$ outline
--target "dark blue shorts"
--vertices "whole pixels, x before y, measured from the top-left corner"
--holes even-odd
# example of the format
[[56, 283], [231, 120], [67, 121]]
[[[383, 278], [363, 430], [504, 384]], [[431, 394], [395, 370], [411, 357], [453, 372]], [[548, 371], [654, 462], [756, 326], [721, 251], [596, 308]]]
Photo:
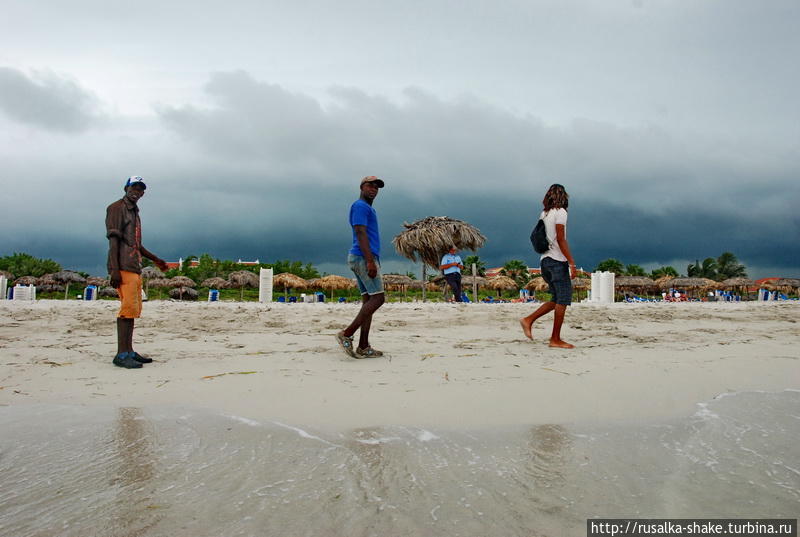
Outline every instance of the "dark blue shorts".
[[552, 297], [551, 301], [557, 304], [566, 305], [571, 305], [572, 287], [568, 262], [555, 260], [549, 257], [546, 257], [541, 260], [541, 272], [544, 280], [548, 283]]

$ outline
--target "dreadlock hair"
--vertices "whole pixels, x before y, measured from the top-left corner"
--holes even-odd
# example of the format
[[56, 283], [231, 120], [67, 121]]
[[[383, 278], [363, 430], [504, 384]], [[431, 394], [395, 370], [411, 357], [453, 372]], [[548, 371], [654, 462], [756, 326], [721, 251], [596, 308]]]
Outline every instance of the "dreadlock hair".
[[562, 208], [566, 210], [568, 209], [568, 201], [569, 197], [563, 185], [559, 184], [552, 184], [548, 190], [542, 202], [544, 207], [544, 211], [546, 212], [552, 209]]

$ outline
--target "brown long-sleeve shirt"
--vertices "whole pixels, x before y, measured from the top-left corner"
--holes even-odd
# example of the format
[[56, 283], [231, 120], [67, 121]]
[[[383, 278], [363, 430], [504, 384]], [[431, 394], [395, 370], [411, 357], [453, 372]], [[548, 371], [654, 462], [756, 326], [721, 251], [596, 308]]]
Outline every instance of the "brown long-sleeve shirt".
[[107, 206], [106, 221], [106, 238], [115, 237], [119, 238], [118, 263], [113, 263], [110, 248], [108, 258], [108, 269], [110, 273], [115, 267], [120, 270], [138, 273], [142, 271], [141, 238], [141, 224], [138, 207], [125, 197]]

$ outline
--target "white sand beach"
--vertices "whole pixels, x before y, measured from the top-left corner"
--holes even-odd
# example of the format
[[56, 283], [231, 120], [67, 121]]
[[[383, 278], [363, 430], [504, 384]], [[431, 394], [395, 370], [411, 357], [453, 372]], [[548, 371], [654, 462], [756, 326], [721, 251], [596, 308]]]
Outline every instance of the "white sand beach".
[[349, 358], [337, 346], [333, 335], [356, 314], [355, 304], [293, 304], [149, 302], [136, 326], [136, 350], [156, 360], [139, 371], [114, 367], [116, 302], [42, 301], [31, 303], [0, 301], [0, 406], [47, 404], [116, 407], [184, 406], [211, 409], [254, 420], [270, 420], [327, 428], [408, 425], [458, 429], [519, 424], [648, 421], [691, 414], [698, 404], [729, 392], [800, 389], [799, 303], [576, 304], [568, 310], [562, 337], [577, 346], [573, 351], [548, 348], [550, 316], [534, 326], [534, 341], [525, 340], [516, 320], [536, 307], [529, 304], [475, 304], [409, 303], [385, 305], [374, 317], [371, 344], [387, 353], [386, 357], [360, 360]]

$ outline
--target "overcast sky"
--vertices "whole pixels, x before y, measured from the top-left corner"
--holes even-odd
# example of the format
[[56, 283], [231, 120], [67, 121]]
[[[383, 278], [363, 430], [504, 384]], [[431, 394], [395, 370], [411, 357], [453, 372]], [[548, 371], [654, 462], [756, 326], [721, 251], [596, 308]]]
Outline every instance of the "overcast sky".
[[687, 263], [732, 250], [748, 267], [750, 276], [800, 276], [800, 8], [797, 0], [743, 1], [558, 0], [546, 1], [238, 1], [4, 1], [0, 22], [0, 256], [20, 251], [55, 259], [66, 267], [102, 275], [106, 256], [103, 222], [106, 206], [120, 197], [126, 176], [142, 175], [149, 187], [141, 205], [145, 246], [168, 260], [206, 252], [220, 258], [271, 261], [288, 258], [316, 263], [324, 271], [348, 275], [343, 264], [351, 240], [347, 217], [362, 175], [380, 175], [387, 183], [375, 203], [382, 231], [384, 271], [420, 270], [394, 253], [390, 242], [405, 222], [431, 215], [447, 215], [474, 223], [489, 239], [479, 254], [492, 267], [515, 258], [539, 266], [528, 239], [548, 185], [562, 182], [571, 196], [568, 236], [577, 264], [589, 269], [609, 256], [650, 268], [671, 264], [684, 274]]

